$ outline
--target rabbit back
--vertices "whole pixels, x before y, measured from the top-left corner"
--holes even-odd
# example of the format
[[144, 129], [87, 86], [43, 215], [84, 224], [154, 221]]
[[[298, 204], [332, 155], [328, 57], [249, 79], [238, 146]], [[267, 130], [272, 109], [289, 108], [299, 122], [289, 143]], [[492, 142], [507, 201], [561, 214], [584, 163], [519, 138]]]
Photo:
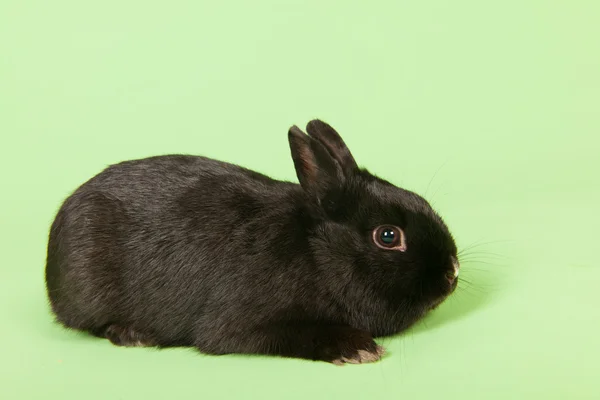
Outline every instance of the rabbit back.
[[295, 184], [277, 181], [241, 167], [201, 157], [187, 156], [161, 156], [113, 165], [83, 185], [64, 202], [51, 228], [46, 273], [49, 298], [58, 320], [66, 326], [102, 335], [102, 330], [116, 322], [147, 332], [161, 345], [195, 345], [199, 339], [209, 343], [213, 333], [252, 315], [252, 321], [256, 322], [292, 305], [293, 289], [309, 291], [312, 285], [303, 278], [301, 261], [285, 250], [292, 240], [297, 252], [302, 252], [302, 239], [298, 237], [298, 226], [281, 226], [303, 218], [293, 205], [302, 203], [302, 193]]

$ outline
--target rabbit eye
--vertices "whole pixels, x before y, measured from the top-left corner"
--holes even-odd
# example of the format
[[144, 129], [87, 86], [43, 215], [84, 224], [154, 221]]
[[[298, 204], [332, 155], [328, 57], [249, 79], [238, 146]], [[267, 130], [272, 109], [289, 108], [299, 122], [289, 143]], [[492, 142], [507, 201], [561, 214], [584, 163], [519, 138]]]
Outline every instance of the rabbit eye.
[[406, 240], [403, 231], [399, 228], [395, 226], [381, 226], [377, 228], [373, 231], [373, 240], [377, 246], [383, 249], [389, 250], [406, 251]]

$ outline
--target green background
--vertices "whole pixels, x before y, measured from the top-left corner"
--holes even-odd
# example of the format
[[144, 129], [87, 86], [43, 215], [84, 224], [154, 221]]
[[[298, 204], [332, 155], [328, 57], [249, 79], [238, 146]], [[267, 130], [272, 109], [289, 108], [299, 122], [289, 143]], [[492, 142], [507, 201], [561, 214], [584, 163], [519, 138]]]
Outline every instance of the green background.
[[[597, 261], [599, 214], [600, 3], [596, 1], [326, 1], [322, 0], [264, 1], [15, 1], [0, 2], [1, 247], [0, 272], [0, 399], [213, 399], [224, 398], [289, 399], [330, 398], [401, 399], [599, 399], [600, 266]], [[315, 116], [325, 119], [341, 132], [359, 163], [395, 183], [425, 195], [448, 222], [462, 248], [477, 244], [464, 259], [459, 291], [417, 326], [400, 336], [381, 340], [390, 353], [381, 363], [346, 367], [277, 358], [237, 356], [209, 357], [188, 349], [165, 350], [116, 348], [108, 342], [67, 331], [54, 324], [46, 304], [43, 274], [48, 227], [62, 200], [81, 183], [115, 161], [168, 153], [194, 153], [235, 162], [282, 179], [296, 179], [285, 136], [290, 124], [302, 125]]]

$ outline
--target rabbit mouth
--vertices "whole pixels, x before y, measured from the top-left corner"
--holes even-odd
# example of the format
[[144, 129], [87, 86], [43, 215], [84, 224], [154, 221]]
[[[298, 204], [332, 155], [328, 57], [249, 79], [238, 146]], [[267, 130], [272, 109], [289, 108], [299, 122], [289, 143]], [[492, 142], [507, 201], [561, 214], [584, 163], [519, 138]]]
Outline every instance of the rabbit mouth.
[[458, 273], [455, 274], [457, 275], [453, 275], [451, 279], [448, 274], [444, 277], [443, 288], [438, 296], [430, 303], [429, 310], [432, 310], [436, 308], [448, 298], [456, 289], [458, 285]]

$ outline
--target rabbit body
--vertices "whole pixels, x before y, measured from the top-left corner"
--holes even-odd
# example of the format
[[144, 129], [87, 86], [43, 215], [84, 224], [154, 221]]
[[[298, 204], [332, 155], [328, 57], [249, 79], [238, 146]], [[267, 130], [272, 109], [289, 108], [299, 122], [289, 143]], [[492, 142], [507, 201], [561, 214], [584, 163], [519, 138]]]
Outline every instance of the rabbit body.
[[[399, 188], [358, 168], [338, 134], [328, 125], [316, 119], [307, 126], [308, 136], [293, 126], [288, 136], [300, 184], [279, 181], [239, 166], [198, 156], [176, 155], [160, 156], [114, 164], [78, 188], [62, 205], [50, 229], [46, 273], [48, 296], [57, 320], [66, 327], [86, 331], [125, 346], [192, 346], [207, 354], [245, 353], [278, 355], [339, 363], [377, 361], [384, 351], [372, 338], [401, 332], [446, 298], [456, 287], [456, 279], [448, 281], [448, 271], [456, 270], [456, 247], [443, 221], [420, 196]], [[371, 231], [383, 223], [401, 227], [408, 249], [396, 252], [374, 246]]]

